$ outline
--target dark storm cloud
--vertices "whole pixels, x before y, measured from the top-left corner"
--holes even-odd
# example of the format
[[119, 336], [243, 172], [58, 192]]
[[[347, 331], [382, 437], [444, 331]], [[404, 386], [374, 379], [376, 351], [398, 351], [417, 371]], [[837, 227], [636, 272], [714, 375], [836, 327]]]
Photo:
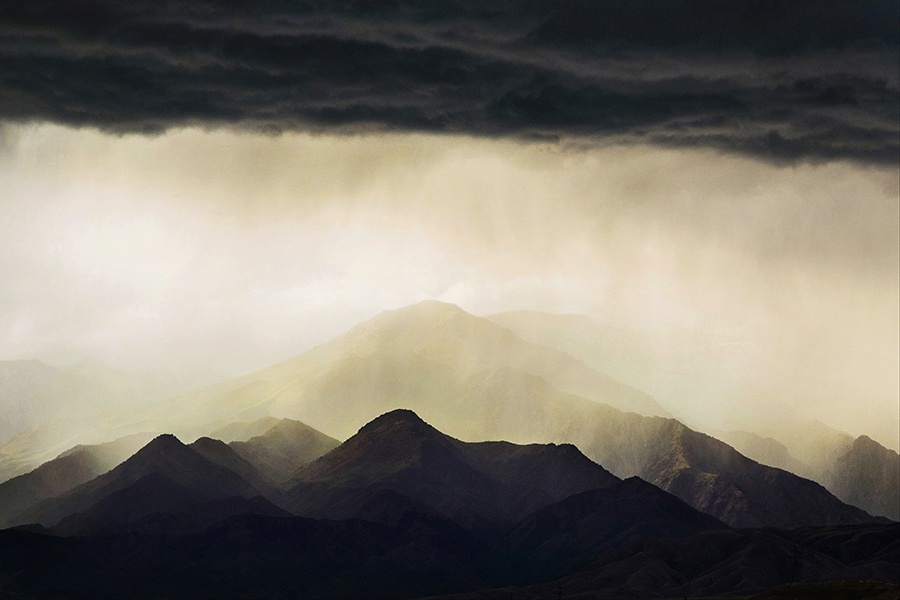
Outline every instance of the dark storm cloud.
[[564, 140], [576, 143], [645, 142], [681, 146], [711, 146], [780, 160], [846, 158], [890, 164], [898, 159], [899, 1], [703, 0], [638, 1], [602, 0], [407, 2], [176, 1], [162, 2], [83, 0], [35, 1], [14, 0], [0, 5], [0, 118], [15, 122], [43, 120], [120, 132], [155, 132], [186, 125], [232, 125], [270, 131], [394, 129]]

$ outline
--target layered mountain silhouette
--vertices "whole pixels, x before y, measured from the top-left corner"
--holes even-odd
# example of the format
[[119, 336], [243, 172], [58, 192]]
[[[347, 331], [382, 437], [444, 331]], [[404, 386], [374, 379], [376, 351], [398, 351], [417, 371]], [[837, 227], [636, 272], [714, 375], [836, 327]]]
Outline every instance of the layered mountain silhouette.
[[0, 526], [7, 526], [17, 524], [15, 518], [21, 511], [42, 501], [62, 494], [110, 470], [135, 452], [151, 438], [151, 434], [135, 434], [108, 443], [97, 445], [79, 445], [63, 453], [58, 457], [45, 463], [31, 472], [14, 478], [0, 484]]
[[299, 470], [286, 494], [286, 506], [296, 513], [319, 518], [352, 518], [370, 510], [369, 503], [384, 490], [398, 494], [468, 527], [479, 529], [509, 525], [531, 511], [580, 491], [615, 486], [620, 480], [569, 445], [536, 445], [522, 446], [501, 442], [464, 443], [443, 434], [423, 421], [410, 410], [396, 410], [375, 419], [336, 449]]
[[264, 434], [280, 422], [280, 419], [271, 416], [267, 416], [253, 421], [236, 421], [220, 427], [209, 432], [206, 436], [228, 443], [238, 441], [242, 442]]
[[187, 422], [205, 428], [198, 435], [207, 434], [207, 424], [219, 418], [225, 424], [238, 420], [250, 421], [269, 415], [297, 419], [341, 440], [353, 434], [356, 426], [398, 406], [412, 407], [428, 420], [448, 430], [456, 416], [451, 405], [477, 406], [490, 405], [497, 390], [487, 387], [483, 378], [496, 371], [509, 371], [543, 378], [560, 390], [626, 410], [649, 415], [670, 414], [651, 397], [593, 369], [564, 352], [526, 342], [508, 330], [489, 321], [467, 313], [454, 305], [431, 301], [383, 313], [323, 345], [274, 366], [194, 394], [183, 396], [134, 422], [135, 428], [168, 419], [188, 435]]
[[609, 489], [597, 489], [576, 494], [538, 510], [524, 518], [499, 541], [495, 554], [499, 560], [491, 565], [491, 569], [501, 583], [520, 583], [528, 580], [553, 578], [588, 563], [591, 559], [611, 549], [620, 547], [632, 540], [647, 538], [686, 538], [704, 531], [728, 528], [721, 521], [693, 509], [675, 497], [634, 476]]
[[332, 341], [273, 367], [177, 400], [162, 408], [174, 422], [210, 423], [216, 413], [245, 421], [274, 414], [294, 418], [339, 438], [353, 434], [348, 423], [367, 421], [400, 405], [412, 409], [440, 429], [468, 441], [503, 439], [519, 443], [571, 443], [619, 477], [638, 476], [674, 494], [689, 504], [734, 526], [765, 526], [788, 527], [867, 522], [870, 516], [841, 502], [821, 486], [782, 470], [757, 464], [720, 441], [694, 431], [667, 415], [651, 398], [600, 373], [562, 351], [530, 343], [496, 323], [469, 314], [452, 305], [430, 301], [375, 316]]
[[807, 462], [796, 459], [786, 445], [771, 437], [763, 437], [753, 433], [736, 431], [721, 433], [715, 436], [730, 444], [747, 456], [766, 464], [773, 465], [810, 478], [820, 483], [841, 500], [859, 507], [874, 515], [880, 515], [896, 520], [900, 519], [900, 454], [865, 436], [853, 437], [816, 421], [805, 421], [795, 426], [795, 434], [779, 433]]
[[827, 483], [829, 489], [833, 490], [836, 496], [844, 501], [864, 508], [873, 514], [885, 516], [894, 520], [900, 520], [900, 454], [885, 447], [866, 436], [860, 436], [853, 443], [850, 449], [836, 460]]
[[[41, 502], [17, 516], [18, 522], [35, 523], [48, 527], [57, 526], [63, 519], [68, 521], [60, 526], [66, 532], [91, 530], [97, 526], [121, 525], [157, 513], [171, 512], [200, 502], [237, 497], [248, 498], [258, 497], [261, 493], [236, 472], [203, 456], [200, 452], [185, 445], [172, 435], [166, 434], [157, 437], [127, 460], [110, 471], [59, 496]], [[221, 444], [223, 450], [233, 453], [227, 445]], [[237, 461], [222, 460], [232, 464]]]
[[263, 433], [244, 441], [234, 441], [230, 445], [235, 452], [253, 465], [260, 475], [266, 480], [277, 485], [289, 480], [297, 469], [325, 454], [339, 445], [339, 441], [301, 422], [288, 419], [283, 419], [276, 422]]
[[[845, 467], [856, 462], [851, 455], [855, 446], [855, 438], [816, 420], [780, 412], [781, 418], [758, 424], [760, 431], [709, 431], [754, 461], [782, 469], [817, 481], [838, 497], [871, 513], [896, 519], [900, 518], [900, 487], [897, 480], [897, 469], [888, 467], [900, 459], [900, 455], [889, 449], [876, 450], [869, 445], [876, 467], [859, 467], [867, 475], [856, 477], [853, 469]], [[657, 374], [666, 368], [665, 360], [646, 339], [630, 331], [600, 325], [584, 315], [549, 314], [533, 311], [512, 311], [488, 316], [490, 320], [509, 329], [531, 343], [542, 344], [571, 354], [593, 368], [603, 370], [625, 381], [638, 384], [658, 379]]]
[[170, 398], [176, 394], [210, 381], [209, 377], [192, 373], [157, 372], [129, 373], [114, 369], [97, 360], [84, 360], [68, 368], [53, 367], [37, 360], [0, 361], [0, 398], [4, 417], [0, 422], [0, 482], [28, 472], [76, 444], [97, 444], [140, 431], [159, 431], [156, 426], [142, 428], [116, 427], [117, 413], [128, 414], [144, 411], [150, 403]]
[[[254, 465], [226, 443], [205, 437], [187, 446], [171, 435], [160, 435], [114, 469], [55, 498], [39, 502], [30, 511], [38, 525], [0, 532], [0, 582], [12, 597], [130, 597], [403, 598], [465, 592], [480, 597], [547, 597], [562, 590], [620, 598], [623, 593], [750, 593], [790, 581], [844, 577], [894, 581], [897, 575], [897, 525], [874, 524], [792, 530], [736, 530], [639, 478], [620, 480], [571, 445], [462, 442], [439, 431], [408, 410], [394, 410], [379, 416], [330, 452], [298, 468], [288, 484], [271, 487]], [[287, 422], [278, 435], [310, 438], [310, 428]]]
[[716, 438], [727, 443], [744, 455], [762, 464], [779, 468], [806, 477], [815, 479], [813, 470], [808, 466], [793, 456], [785, 445], [774, 438], [760, 435], [753, 432], [738, 430], [709, 432]]

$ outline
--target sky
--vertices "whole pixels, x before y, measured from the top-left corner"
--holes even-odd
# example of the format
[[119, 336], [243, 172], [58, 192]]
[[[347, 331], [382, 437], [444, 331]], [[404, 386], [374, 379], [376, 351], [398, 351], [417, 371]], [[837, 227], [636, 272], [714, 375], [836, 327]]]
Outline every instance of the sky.
[[0, 319], [0, 359], [33, 358], [64, 365], [90, 356], [126, 370], [189, 369], [224, 378], [263, 367], [322, 342], [378, 312], [430, 298], [454, 302], [476, 315], [518, 309], [579, 313], [650, 336], [672, 362], [671, 387], [651, 391], [674, 413], [690, 419], [747, 415], [788, 407], [896, 448], [900, 430], [900, 155], [899, 2], [678, 1], [430, 2], [95, 2], [13, 2], [0, 5]]

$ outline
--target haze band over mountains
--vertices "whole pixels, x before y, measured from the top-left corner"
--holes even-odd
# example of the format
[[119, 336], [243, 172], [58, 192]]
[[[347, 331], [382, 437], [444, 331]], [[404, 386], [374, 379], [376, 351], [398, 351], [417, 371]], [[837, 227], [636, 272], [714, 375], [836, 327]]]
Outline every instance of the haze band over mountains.
[[[898, 580], [899, 455], [866, 437], [854, 438], [820, 424], [809, 425], [812, 436], [782, 436], [784, 430], [703, 433], [675, 419], [656, 399], [594, 368], [605, 358], [601, 328], [577, 317], [520, 312], [478, 318], [451, 304], [430, 301], [381, 314], [321, 346], [256, 373], [122, 411], [104, 405], [99, 393], [94, 413], [49, 421], [72, 391], [101, 390], [103, 385], [32, 362], [3, 364], [19, 394], [42, 394], [44, 406], [30, 402], [18, 417], [27, 429], [0, 448], [7, 480], [0, 484], [0, 525], [0, 565], [11, 592], [26, 597], [109, 596], [414, 597], [464, 593], [489, 599], [509, 594], [538, 598], [589, 592], [608, 597], [755, 594], [786, 583], [865, 580], [873, 594]], [[66, 446], [88, 423], [98, 444]], [[244, 570], [216, 582], [236, 563]]]

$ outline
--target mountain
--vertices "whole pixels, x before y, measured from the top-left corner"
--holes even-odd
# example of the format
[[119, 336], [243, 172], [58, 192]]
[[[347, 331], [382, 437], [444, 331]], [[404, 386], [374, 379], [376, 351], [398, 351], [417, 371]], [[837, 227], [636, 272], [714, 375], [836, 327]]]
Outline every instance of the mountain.
[[840, 499], [860, 507], [873, 514], [885, 516], [895, 520], [900, 519], [900, 454], [865, 436], [855, 438], [844, 432], [832, 428], [816, 420], [787, 419], [780, 423], [768, 424], [770, 434], [784, 443], [791, 453], [801, 459], [809, 476], [822, 484]]
[[529, 512], [580, 491], [614, 486], [619, 480], [570, 445], [517, 445], [504, 442], [465, 443], [450, 437], [430, 426], [410, 410], [396, 410], [380, 416], [360, 429], [358, 433], [329, 453], [298, 470], [286, 495], [285, 506], [297, 514], [311, 517], [340, 519], [357, 517], [377, 493], [386, 490], [403, 496], [467, 527], [476, 530], [496, 528], [513, 523]]
[[249, 461], [227, 444], [219, 440], [203, 437], [188, 445], [189, 448], [212, 463], [237, 474], [257, 490], [267, 494], [274, 493], [275, 487], [271, 480], [263, 474]]
[[[12, 598], [111, 597], [371, 599], [429, 597], [447, 600], [480, 600], [582, 598], [626, 599], [725, 596], [745, 597], [793, 582], [790, 588], [777, 588], [764, 598], [896, 598], [898, 586], [879, 582], [897, 582], [896, 538], [900, 533], [898, 526], [867, 525], [850, 528], [819, 528], [789, 532], [770, 530], [706, 530], [690, 537], [636, 540], [594, 558], [588, 564], [556, 580], [519, 587], [495, 588], [482, 577], [483, 561], [493, 551], [463, 529], [441, 519], [413, 516], [396, 525], [355, 520], [337, 521], [246, 514], [235, 516], [203, 531], [184, 535], [149, 535], [136, 532], [128, 535], [62, 538], [15, 530], [0, 531], [0, 576], [5, 594]], [[806, 595], [790, 594], [789, 590], [802, 590]]]
[[207, 434], [208, 437], [228, 443], [236, 441], [246, 441], [254, 437], [262, 435], [268, 431], [274, 426], [279, 423], [280, 419], [271, 416], [267, 416], [253, 421], [237, 421], [218, 428]]
[[553, 600], [559, 598], [601, 598], [613, 600], [629, 600], [634, 598], [731, 597], [776, 598], [852, 598], [881, 599], [896, 598], [900, 581], [900, 556], [897, 545], [900, 526], [895, 524], [842, 527], [823, 527], [786, 531], [770, 529], [720, 529], [703, 531], [693, 536], [672, 538], [648, 538], [632, 541], [618, 548], [601, 554], [587, 564], [556, 580], [524, 587], [507, 587], [433, 597], [433, 600], [502, 600], [508, 598], [527, 598], [533, 600]]
[[592, 490], [573, 495], [539, 510], [523, 519], [501, 539], [494, 551], [498, 559], [490, 564], [489, 570], [495, 583], [503, 585], [555, 578], [582, 566], [603, 552], [620, 547], [633, 540], [647, 538], [686, 538], [708, 530], [729, 528], [724, 523], [691, 507], [660, 489], [635, 477], [623, 481], [612, 488]]
[[853, 443], [850, 449], [836, 461], [832, 470], [828, 487], [833, 490], [836, 496], [846, 502], [862, 507], [873, 514], [885, 516], [894, 520], [900, 520], [900, 454], [884, 447], [866, 436], [860, 436]]
[[153, 473], [139, 479], [134, 483], [108, 495], [86, 509], [62, 519], [50, 529], [54, 535], [67, 536], [82, 535], [105, 535], [142, 532], [153, 535], [168, 534], [181, 535], [204, 531], [236, 515], [260, 515], [289, 518], [290, 514], [259, 495], [249, 498], [224, 494], [210, 494], [209, 490], [202, 490], [185, 486], [157, 473]]
[[14, 518], [21, 511], [42, 501], [62, 494], [108, 471], [130, 456], [148, 441], [152, 434], [134, 434], [108, 443], [97, 445], [81, 445], [74, 447], [32, 471], [0, 484], [0, 526], [9, 526], [17, 523]]
[[[899, 525], [872, 524], [798, 529], [733, 529], [639, 478], [620, 480], [569, 445], [459, 441], [435, 429], [409, 410], [395, 410], [379, 416], [330, 452], [298, 469], [287, 491], [268, 490], [283, 508], [262, 497], [249, 480], [260, 477], [254, 467], [225, 442], [203, 437], [187, 447], [171, 434], [157, 437], [113, 470], [33, 508], [40, 524], [0, 532], [0, 580], [3, 594], [12, 597], [397, 598], [452, 594], [457, 598], [556, 597], [665, 597], [752, 594], [789, 582], [858, 579], [895, 582], [900, 564]], [[685, 434], [680, 456], [690, 458], [691, 436]], [[494, 588], [511, 583], [529, 588]], [[776, 477], [770, 489], [783, 489]]]
[[814, 478], [811, 468], [792, 456], [785, 445], [771, 437], [765, 437], [752, 432], [739, 430], [710, 432], [715, 437], [727, 443], [744, 455], [762, 464], [779, 468], [801, 476]]
[[[714, 431], [714, 435], [754, 461], [813, 479], [838, 497], [875, 514], [891, 515], [896, 513], [897, 498], [900, 491], [894, 471], [888, 469], [890, 454], [884, 457], [883, 479], [876, 482], [873, 477], [877, 469], [866, 469], [868, 480], [855, 482], [861, 486], [854, 494], [837, 479], [854, 480], [849, 472], [838, 474], [843, 457], [851, 450], [853, 438], [818, 421], [794, 415], [785, 416], [782, 410], [780, 419], [756, 422], [754, 431]], [[665, 360], [648, 340], [628, 331], [600, 325], [584, 315], [558, 315], [529, 311], [515, 311], [486, 317], [530, 342], [545, 345], [570, 353], [590, 366], [632, 383], [658, 385]], [[572, 440], [590, 456], [620, 476], [637, 474], [705, 510], [713, 499], [695, 498], [704, 495], [703, 485], [669, 482], [659, 474], [672, 471], [672, 467], [660, 465], [650, 468], [641, 460], [623, 470], [586, 440]], [[710, 495], [718, 497], [728, 486], [717, 475], [732, 476], [717, 471], [722, 463], [697, 457], [708, 466], [701, 469], [707, 474], [707, 481], [719, 488]], [[766, 524], [789, 526], [787, 521], [768, 522], [771, 517], [760, 519], [728, 516], [724, 507], [712, 513], [734, 525], [755, 526]], [[606, 444], [605, 451], [617, 456], [625, 455], [620, 444]], [[730, 512], [736, 509], [735, 501], [718, 500]], [[710, 447], [712, 455], [721, 454], [723, 450]], [[743, 461], [725, 461], [731, 465], [738, 466]], [[738, 488], [733, 488], [734, 495], [738, 495]], [[814, 524], [806, 519], [803, 524]]]
[[79, 377], [55, 368], [36, 360], [20, 360], [18, 361], [0, 361], [0, 409], [5, 417], [0, 422], [0, 444], [6, 444], [14, 437], [49, 420], [72, 415], [76, 412], [96, 405], [98, 401], [89, 382]]
[[[225, 423], [273, 415], [299, 419], [318, 430], [343, 438], [353, 434], [352, 423], [362, 423], [400, 406], [411, 409], [428, 422], [459, 439], [473, 441], [504, 439], [514, 443], [571, 443], [618, 477], [638, 476], [731, 525], [790, 527], [864, 522], [872, 518], [864, 512], [845, 505], [820, 486], [780, 470], [759, 465], [718, 440], [693, 431], [675, 419], [640, 414], [639, 404], [652, 413], [652, 399], [596, 372], [565, 353], [529, 343], [496, 324], [443, 303], [426, 302], [376, 316], [326, 344], [267, 369], [177, 400], [159, 407], [173, 422], [207, 424], [218, 414]], [[620, 411], [605, 401], [630, 406], [633, 412]], [[566, 390], [574, 389], [592, 393], [585, 398]], [[163, 416], [150, 415], [147, 422], [158, 422]]]
[[192, 433], [187, 424], [194, 423], [196, 429], [218, 419], [225, 425], [236, 420], [251, 421], [268, 415], [296, 419], [341, 440], [353, 434], [355, 426], [399, 406], [413, 407], [428, 420], [448, 429], [451, 411], [439, 412], [439, 406], [466, 401], [470, 404], [489, 403], [495, 390], [483, 387], [483, 376], [502, 369], [544, 378], [560, 390], [627, 410], [649, 415], [669, 415], [653, 398], [593, 369], [564, 352], [526, 342], [508, 330], [484, 319], [471, 315], [454, 305], [430, 301], [377, 315], [327, 343], [264, 370], [175, 399], [146, 415], [135, 415], [132, 427], [145, 427], [167, 418], [174, 429], [188, 436]]
[[563, 579], [563, 586], [569, 594], [585, 593], [589, 588], [597, 591], [597, 583], [602, 582], [611, 598], [656, 595], [672, 597], [704, 595], [744, 595], [762, 592], [775, 586], [798, 581], [844, 581], [854, 579], [897, 582], [896, 538], [900, 531], [896, 525], [849, 528], [819, 528], [789, 532], [773, 530], [721, 530], [704, 532], [694, 537], [666, 540], [648, 539], [636, 541], [602, 556], [581, 570]]
[[485, 546], [470, 534], [449, 521], [414, 515], [395, 525], [355, 520], [335, 521], [247, 514], [237, 515], [198, 533], [161, 535], [134, 532], [127, 535], [61, 538], [21, 531], [0, 531], [0, 579], [3, 583], [3, 593], [18, 598], [90, 597], [95, 598], [253, 598], [368, 599], [405, 598], [486, 587], [476, 572], [476, 562]]
[[833, 428], [815, 419], [809, 419], [787, 413], [776, 420], [758, 424], [756, 428], [761, 435], [773, 438], [785, 445], [790, 454], [809, 467], [814, 478], [824, 484], [828, 478], [827, 476], [839, 457], [843, 456], [851, 448], [854, 437], [845, 432]]
[[31, 471], [76, 444], [96, 444], [143, 431], [159, 431], [157, 422], [141, 427], [124, 427], [120, 424], [129, 415], [145, 413], [147, 408], [141, 404], [159, 401], [191, 388], [201, 381], [196, 375], [168, 373], [128, 373], [114, 369], [98, 361], [85, 360], [69, 368], [57, 368], [36, 360], [0, 361], [0, 412], [4, 417], [0, 422], [0, 482]]
[[620, 380], [631, 383], [641, 389], [646, 383], [660, 380], [663, 372], [669, 367], [667, 359], [648, 337], [623, 328], [600, 324], [586, 315], [572, 314], [555, 314], [525, 310], [518, 310], [489, 315], [484, 318], [504, 327], [530, 343], [553, 348], [567, 353], [583, 361], [591, 368], [607, 373]]
[[782, 470], [762, 465], [745, 457], [724, 443], [675, 422], [669, 425], [670, 437], [667, 451], [659, 454], [642, 469], [646, 479], [702, 510], [738, 527], [776, 526], [786, 528], [819, 525], [840, 525], [871, 522], [872, 517], [858, 508], [842, 503], [818, 483]]
[[278, 484], [286, 482], [298, 468], [322, 456], [339, 445], [339, 441], [318, 431], [301, 422], [288, 419], [280, 419], [264, 433], [245, 441], [236, 441], [229, 444], [234, 451], [251, 464], [264, 478], [273, 483]]
[[[112, 470], [57, 497], [41, 502], [19, 515], [19, 522], [32, 522], [47, 526], [55, 525], [65, 518], [81, 513], [87, 514], [83, 522], [93, 522], [96, 516], [106, 515], [106, 524], [143, 517], [158, 512], [169, 512], [179, 507], [202, 501], [234, 497], [251, 498], [260, 495], [259, 491], [233, 471], [212, 462], [181, 442], [174, 435], [166, 434], [155, 438], [130, 458]], [[115, 515], [105, 509], [115, 507]], [[75, 529], [71, 521], [66, 529]]]

